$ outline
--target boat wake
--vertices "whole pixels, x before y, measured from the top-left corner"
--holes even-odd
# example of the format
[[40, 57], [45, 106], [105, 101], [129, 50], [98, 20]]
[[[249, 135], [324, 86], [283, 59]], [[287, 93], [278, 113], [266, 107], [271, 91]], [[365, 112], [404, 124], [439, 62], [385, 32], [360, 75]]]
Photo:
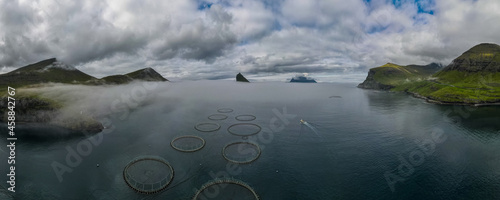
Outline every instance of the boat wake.
[[318, 138], [322, 138], [322, 137], [319, 133], [318, 129], [312, 124], [303, 120], [302, 118], [300, 121], [301, 126], [300, 131], [298, 137], [295, 142], [296, 144], [298, 140], [298, 139], [302, 137], [302, 133], [304, 132], [304, 128], [305, 126], [307, 130], [308, 129], [314, 133]]

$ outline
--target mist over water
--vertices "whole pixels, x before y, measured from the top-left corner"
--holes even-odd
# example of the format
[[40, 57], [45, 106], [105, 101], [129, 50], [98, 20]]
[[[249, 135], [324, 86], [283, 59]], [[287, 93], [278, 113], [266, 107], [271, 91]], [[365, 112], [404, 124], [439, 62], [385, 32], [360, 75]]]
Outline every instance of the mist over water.
[[[431, 104], [404, 94], [362, 90], [357, 88], [355, 83], [324, 83], [312, 84], [290, 83], [239, 83], [231, 81], [189, 81], [173, 83], [136, 83], [118, 86], [78, 86], [56, 85], [36, 90], [44, 97], [60, 100], [66, 105], [62, 115], [75, 115], [86, 113], [102, 121], [109, 128], [91, 138], [103, 140], [90, 146], [91, 150], [81, 146], [90, 136], [43, 142], [18, 140], [16, 165], [16, 199], [191, 199], [196, 190], [216, 176], [227, 174], [250, 185], [262, 199], [497, 199], [500, 195], [500, 142], [499, 107], [470, 108], [461, 106], [443, 106]], [[138, 194], [126, 185], [122, 176], [123, 169], [134, 158], [146, 155], [160, 156], [169, 162], [175, 171], [174, 179], [165, 191], [152, 195]], [[248, 141], [258, 144], [261, 149], [261, 156], [252, 163], [232, 166], [239, 170], [227, 170], [227, 162], [221, 154], [224, 145], [239, 141]], [[201, 136], [207, 143], [200, 151], [189, 153], [176, 151], [170, 145], [171, 140], [182, 135]], [[227, 127], [242, 122], [234, 118], [240, 115], [253, 115], [257, 118], [250, 122], [263, 128], [257, 135], [242, 137], [228, 133]], [[80, 155], [81, 163], [70, 167], [65, 160], [72, 148], [78, 155], [78, 144], [87, 155]], [[194, 128], [197, 123], [217, 123], [221, 128], [213, 132], [200, 132]], [[55, 161], [68, 166], [73, 171], [64, 173], [60, 182], [52, 166]], [[23, 130], [40, 136], [57, 130], [53, 127], [28, 127]], [[226, 115], [227, 119], [211, 121], [208, 117], [217, 113]], [[0, 157], [6, 158], [5, 140], [1, 140]], [[397, 175], [399, 181], [388, 184], [387, 174]], [[284, 121], [276, 116], [276, 112], [290, 114]], [[219, 108], [230, 108], [234, 112], [218, 113]], [[0, 162], [1, 172], [8, 173], [5, 169], [6, 163]], [[310, 127], [303, 127], [299, 119], [307, 121]], [[421, 144], [426, 144], [433, 151], [424, 151]], [[404, 168], [402, 172], [398, 169], [401, 164], [412, 169]], [[439, 141], [434, 135], [442, 133]]]

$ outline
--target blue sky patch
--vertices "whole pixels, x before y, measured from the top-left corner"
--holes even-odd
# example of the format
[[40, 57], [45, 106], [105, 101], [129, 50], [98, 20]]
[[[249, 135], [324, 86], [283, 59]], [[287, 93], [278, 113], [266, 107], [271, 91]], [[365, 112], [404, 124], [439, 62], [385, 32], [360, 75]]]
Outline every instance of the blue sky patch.
[[203, 1], [199, 1], [201, 2], [198, 2], [198, 10], [203, 10], [208, 9], [214, 4], [212, 3]]
[[[412, 3], [416, 5], [418, 10], [418, 13], [425, 13], [429, 14], [434, 15], [434, 11], [433, 9], [435, 5], [435, 0], [386, 0], [387, 3], [390, 3], [395, 6], [396, 9], [402, 8], [400, 7], [405, 4]], [[370, 10], [372, 10], [371, 4], [372, 0], [363, 0]]]

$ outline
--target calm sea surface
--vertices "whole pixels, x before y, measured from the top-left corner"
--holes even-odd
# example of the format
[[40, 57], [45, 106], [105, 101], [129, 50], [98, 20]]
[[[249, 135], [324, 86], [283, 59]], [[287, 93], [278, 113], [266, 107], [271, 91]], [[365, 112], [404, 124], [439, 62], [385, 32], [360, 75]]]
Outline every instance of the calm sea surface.
[[[16, 144], [16, 188], [15, 199], [191, 199], [197, 189], [214, 178], [225, 176], [240, 180], [251, 186], [262, 199], [481, 199], [500, 199], [500, 107], [471, 107], [434, 105], [404, 94], [373, 91], [358, 89], [355, 84], [320, 83], [316, 84], [286, 83], [237, 83], [230, 81], [195, 81], [191, 82], [167, 83], [143, 90], [123, 87], [123, 91], [107, 93], [102, 89], [87, 99], [103, 108], [114, 106], [110, 99], [118, 99], [114, 104], [130, 105], [131, 109], [91, 109], [93, 112], [110, 113], [99, 118], [108, 125], [107, 131], [93, 137], [95, 143], [90, 143], [88, 137], [58, 138], [60, 129], [44, 126], [17, 127], [18, 134], [31, 135], [19, 138]], [[168, 161], [176, 172], [172, 183], [160, 193], [147, 195], [136, 193], [125, 184], [122, 174], [125, 166], [135, 158], [148, 155], [159, 156]], [[231, 165], [221, 156], [222, 148], [227, 144], [238, 141], [249, 141], [259, 145], [262, 155], [250, 164]], [[169, 145], [173, 138], [183, 135], [194, 135], [206, 140], [206, 146], [198, 152], [190, 153], [176, 151]], [[256, 135], [245, 137], [231, 135], [227, 130], [228, 126], [242, 122], [234, 118], [239, 115], [254, 115], [257, 119], [246, 122], [262, 126], [262, 131]], [[7, 144], [2, 130], [0, 159], [2, 174], [7, 173]], [[216, 132], [200, 132], [194, 128], [197, 123], [216, 122], [222, 127]], [[218, 113], [219, 108], [231, 108], [233, 112], [223, 114], [228, 116], [226, 120], [212, 121], [206, 117]], [[59, 180], [53, 167], [56, 162], [69, 168]], [[129, 93], [137, 97], [127, 104], [120, 95]], [[218, 199], [231, 191], [209, 191]], [[71, 158], [69, 164], [66, 159], [74, 150], [82, 160]], [[5, 188], [7, 176], [3, 175], [0, 179]], [[301, 119], [308, 121], [309, 127], [300, 123]], [[82, 152], [89, 155], [79, 155], [78, 148]]]

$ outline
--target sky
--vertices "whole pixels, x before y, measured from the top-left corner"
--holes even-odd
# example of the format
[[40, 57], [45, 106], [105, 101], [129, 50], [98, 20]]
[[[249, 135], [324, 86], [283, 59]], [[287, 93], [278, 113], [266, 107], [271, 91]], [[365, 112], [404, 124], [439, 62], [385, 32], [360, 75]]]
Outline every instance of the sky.
[[389, 62], [401, 65], [439, 63], [446, 65], [465, 51], [480, 43], [500, 43], [500, 1], [496, 0], [298, 0], [171, 0], [167, 1], [145, 0], [0, 0], [0, 74], [28, 64], [53, 57], [86, 73], [99, 78], [107, 75], [122, 74], [150, 66], [168, 79], [179, 80], [222, 79], [234, 78], [239, 71], [248, 78], [283, 77], [291, 74], [304, 73], [326, 79], [358, 72], [365, 72], [370, 68], [379, 66]]

